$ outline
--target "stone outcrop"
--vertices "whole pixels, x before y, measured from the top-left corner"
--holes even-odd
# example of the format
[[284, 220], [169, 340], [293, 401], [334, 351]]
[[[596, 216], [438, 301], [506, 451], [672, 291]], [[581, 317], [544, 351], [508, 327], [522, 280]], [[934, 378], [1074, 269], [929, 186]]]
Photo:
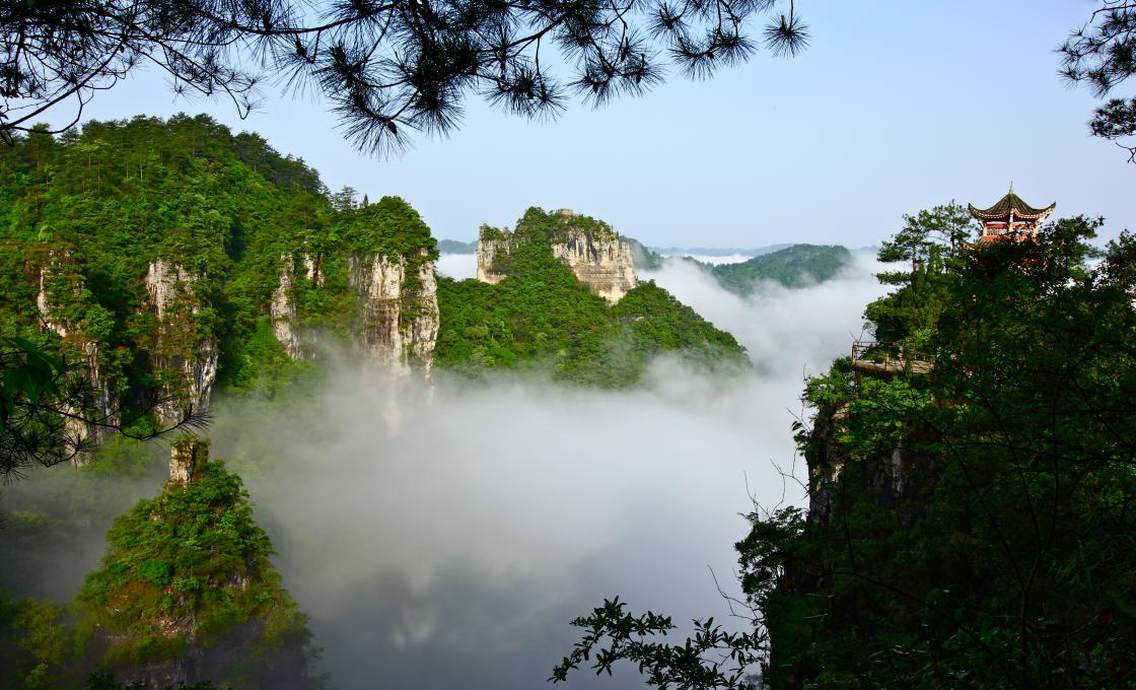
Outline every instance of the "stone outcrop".
[[110, 425], [118, 423], [117, 410], [110, 393], [110, 387], [101, 372], [99, 359], [100, 353], [98, 343], [84, 334], [81, 323], [72, 323], [60, 313], [58, 299], [64, 292], [73, 300], [82, 301], [84, 297], [83, 279], [74, 269], [69, 252], [53, 251], [48, 253], [44, 265], [40, 267], [36, 305], [43, 327], [59, 336], [63, 344], [63, 354], [70, 362], [79, 362], [84, 380], [82, 407], [68, 404], [65, 409], [64, 427], [69, 445], [77, 451], [72, 458], [72, 464], [83, 465], [89, 461], [89, 454], [83, 449], [89, 444], [101, 440]]
[[209, 460], [209, 442], [200, 439], [190, 437], [176, 440], [171, 445], [169, 464], [169, 481], [174, 484], [185, 485], [191, 482], [199, 468]]
[[[557, 214], [567, 222], [548, 242], [555, 257], [567, 266], [580, 281], [587, 285], [592, 292], [602, 297], [610, 304], [616, 303], [638, 283], [630, 244], [609, 229], [599, 232], [573, 226], [571, 220], [578, 215], [564, 208]], [[498, 257], [511, 253], [518, 239], [515, 233], [483, 227], [479, 236], [477, 256], [477, 279], [483, 282], [498, 283], [506, 276], [494, 266]]]
[[184, 420], [189, 413], [206, 409], [217, 374], [218, 356], [218, 343], [213, 335], [200, 333], [195, 319], [208, 304], [193, 291], [197, 277], [180, 266], [160, 258], [150, 262], [145, 283], [158, 323], [152, 358], [152, 365], [161, 383], [158, 403], [154, 409], [160, 425], [171, 426]]
[[325, 277], [323, 267], [323, 256], [319, 253], [305, 253], [300, 257], [304, 267], [304, 274], [306, 279], [310, 281], [317, 287], [322, 287], [325, 281]]
[[[274, 335], [292, 359], [298, 359], [303, 355], [297, 329], [297, 313], [293, 291], [294, 279], [294, 265], [290, 255], [286, 254], [281, 258], [278, 285], [272, 294], [269, 310]], [[308, 268], [307, 273], [310, 279], [317, 274], [314, 268]]]
[[[130, 686], [155, 690], [214, 681], [221, 687], [310, 690], [323, 686], [308, 674], [309, 635], [304, 618], [267, 559], [272, 550], [268, 537], [254, 521], [240, 479], [209, 459], [209, 442], [196, 438], [182, 438], [171, 444], [169, 465], [170, 477], [159, 496], [148, 502], [148, 519], [138, 520], [129, 513], [117, 520], [108, 539], [108, 551], [100, 570], [96, 570], [78, 607], [90, 623], [92, 654], [102, 656], [99, 666]], [[150, 577], [106, 578], [107, 570], [143, 569], [154, 564]], [[192, 524], [199, 540], [214, 545], [206, 552], [192, 540], [179, 538], [179, 525]], [[178, 589], [173, 583], [188, 577], [198, 582], [200, 590]], [[131, 653], [145, 643], [149, 652], [144, 655]], [[162, 606], [145, 603], [162, 600]]]
[[379, 255], [364, 257], [355, 256], [348, 258], [349, 283], [361, 300], [360, 312], [355, 332], [355, 346], [371, 360], [395, 373], [406, 373], [411, 365], [419, 366], [428, 373], [430, 369], [439, 326], [439, 314], [434, 265], [423, 253], [409, 259], [404, 256], [395, 258]]

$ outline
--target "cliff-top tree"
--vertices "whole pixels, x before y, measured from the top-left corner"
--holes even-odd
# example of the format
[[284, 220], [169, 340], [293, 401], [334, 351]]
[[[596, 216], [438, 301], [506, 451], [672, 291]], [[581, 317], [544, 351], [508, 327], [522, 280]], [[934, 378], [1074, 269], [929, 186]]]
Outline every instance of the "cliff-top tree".
[[[404, 145], [408, 132], [445, 133], [459, 122], [465, 97], [476, 93], [511, 113], [530, 117], [553, 116], [572, 92], [597, 106], [618, 95], [639, 94], [662, 80], [664, 64], [670, 62], [689, 76], [706, 77], [720, 67], [747, 59], [762, 45], [775, 54], [794, 54], [807, 44], [808, 33], [791, 0], [654, 0], [608, 3], [579, 0], [507, 1], [469, 0], [329, 0], [309, 4], [296, 0], [33, 0], [0, 3], [0, 97], [0, 137], [28, 130], [49, 108], [69, 106], [77, 123], [87, 102], [144, 64], [155, 66], [172, 76], [175, 91], [230, 98], [243, 116], [252, 106], [260, 79], [267, 73], [289, 89], [320, 91], [343, 120], [347, 136], [362, 149], [381, 153]], [[755, 38], [752, 23], [762, 16], [770, 18]]]

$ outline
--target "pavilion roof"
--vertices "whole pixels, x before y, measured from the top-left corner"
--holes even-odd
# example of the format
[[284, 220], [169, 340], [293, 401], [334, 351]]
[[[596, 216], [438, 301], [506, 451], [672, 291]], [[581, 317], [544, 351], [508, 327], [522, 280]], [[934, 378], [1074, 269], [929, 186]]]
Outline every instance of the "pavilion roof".
[[1052, 212], [1057, 204], [1053, 203], [1044, 208], [1035, 208], [1025, 202], [1015, 194], [1011, 185], [1010, 191], [992, 206], [986, 209], [980, 209], [971, 204], [968, 208], [974, 217], [980, 220], [991, 220], [1008, 219], [1012, 212], [1015, 219], [1026, 220], [1041, 220]]

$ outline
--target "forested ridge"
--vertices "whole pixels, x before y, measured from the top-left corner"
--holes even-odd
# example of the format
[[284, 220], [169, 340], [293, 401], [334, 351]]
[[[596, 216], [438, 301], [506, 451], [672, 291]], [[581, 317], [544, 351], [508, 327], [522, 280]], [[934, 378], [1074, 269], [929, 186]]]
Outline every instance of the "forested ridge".
[[[707, 273], [724, 289], [744, 297], [752, 294], [763, 284], [772, 283], [791, 288], [806, 287], [833, 279], [852, 263], [852, 254], [847, 248], [837, 245], [792, 244], [775, 249], [736, 263], [709, 264], [689, 256], [672, 256], [671, 260], [682, 261]], [[641, 270], [656, 271], [662, 268], [668, 257], [635, 240], [629, 240], [636, 265]]]
[[143, 280], [153, 262], [160, 259], [192, 276], [193, 313], [187, 316], [195, 339], [214, 338], [221, 344], [217, 384], [234, 391], [271, 390], [299, 370], [273, 336], [267, 307], [279, 282], [282, 263], [293, 255], [326, 256], [320, 267], [324, 284], [318, 292], [303, 275], [296, 279], [298, 324], [345, 331], [355, 300], [346, 287], [346, 253], [353, 251], [434, 255], [434, 242], [415, 211], [399, 199], [389, 198], [363, 209], [352, 197], [328, 193], [316, 172], [297, 159], [280, 155], [255, 134], [234, 134], [206, 117], [179, 116], [166, 121], [140, 117], [127, 122], [87, 122], [81, 134], [71, 131], [58, 138], [35, 132], [0, 151], [0, 193], [4, 198], [0, 220], [0, 323], [6, 335], [19, 334], [52, 349], [56, 338], [42, 329], [43, 305], [37, 303], [38, 275], [48, 276], [43, 289], [54, 319], [97, 345], [100, 374], [128, 404], [142, 405], [162, 374], [151, 365], [156, 314], [144, 307], [149, 298]]
[[[348, 282], [352, 257], [385, 256], [404, 259], [408, 291], [416, 289], [418, 266], [437, 257], [437, 245], [428, 228], [411, 206], [394, 197], [362, 203], [351, 189], [331, 193], [303, 161], [277, 153], [256, 134], [235, 134], [204, 116], [178, 116], [166, 121], [142, 116], [127, 122], [90, 122], [57, 138], [38, 130], [0, 150], [0, 325], [5, 336], [21, 336], [47, 351], [91, 360], [111, 399], [122, 399], [114, 416], [142, 428], [155, 427], [147, 411], [177, 377], [176, 365], [215, 341], [218, 352], [216, 384], [223, 391], [271, 395], [312, 368], [278, 340], [270, 307], [286, 266], [294, 312], [287, 327], [293, 331], [321, 332], [344, 340], [359, 324], [360, 296]], [[741, 352], [736, 343], [667, 296], [655, 294], [654, 325], [631, 323], [637, 316], [624, 307], [620, 317], [591, 298], [573, 276], [554, 263], [536, 261], [531, 274], [500, 289], [441, 281], [443, 319], [450, 325], [439, 345], [438, 364], [470, 371], [471, 364], [510, 367], [522, 359], [551, 365], [567, 381], [629, 386], [639, 379], [645, 356], [658, 351], [717, 348], [732, 356]], [[180, 338], [155, 342], [160, 323], [143, 280], [157, 263], [188, 285]], [[516, 296], [543, 281], [557, 289], [536, 301]], [[611, 361], [617, 348], [634, 353], [622, 364]], [[486, 313], [485, 295], [507, 294]], [[418, 307], [407, 302], [399, 317], [405, 323]], [[49, 306], [54, 329], [43, 328]]]

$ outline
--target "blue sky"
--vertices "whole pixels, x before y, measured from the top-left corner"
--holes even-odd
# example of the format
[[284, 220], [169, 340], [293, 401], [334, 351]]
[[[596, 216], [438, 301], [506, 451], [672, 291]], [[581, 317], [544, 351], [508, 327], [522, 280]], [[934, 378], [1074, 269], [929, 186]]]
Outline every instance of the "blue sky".
[[[86, 113], [98, 119], [205, 112], [236, 129], [258, 130], [279, 151], [300, 156], [317, 169], [330, 188], [350, 185], [374, 198], [398, 194], [417, 207], [439, 238], [473, 239], [480, 222], [510, 226], [527, 206], [568, 207], [609, 221], [621, 232], [657, 245], [746, 247], [797, 241], [861, 246], [874, 244], [898, 228], [902, 214], [952, 199], [984, 205], [996, 202], [1012, 179], [1017, 192], [1035, 206], [1057, 201], [1059, 214], [1105, 215], [1105, 238], [1136, 225], [1136, 169], [1113, 144], [1088, 137], [1086, 123], [1095, 102], [1085, 89], [1071, 89], [1058, 78], [1055, 47], [1098, 4], [1087, 0], [988, 2], [828, 2], [801, 0], [796, 4], [811, 26], [812, 46], [796, 59], [780, 59], [763, 54], [708, 81], [691, 82], [677, 75], [644, 98], [620, 100], [598, 111], [582, 105], [571, 107], [554, 122], [527, 122], [470, 99], [462, 128], [448, 139], [418, 139], [410, 150], [395, 159], [377, 160], [355, 152], [336, 130], [336, 121], [319, 99], [282, 97], [268, 86], [263, 107], [242, 122], [225, 102], [176, 99], [157, 74], [143, 74], [96, 98]], [[51, 119], [59, 123], [72, 115], [60, 110]]]

